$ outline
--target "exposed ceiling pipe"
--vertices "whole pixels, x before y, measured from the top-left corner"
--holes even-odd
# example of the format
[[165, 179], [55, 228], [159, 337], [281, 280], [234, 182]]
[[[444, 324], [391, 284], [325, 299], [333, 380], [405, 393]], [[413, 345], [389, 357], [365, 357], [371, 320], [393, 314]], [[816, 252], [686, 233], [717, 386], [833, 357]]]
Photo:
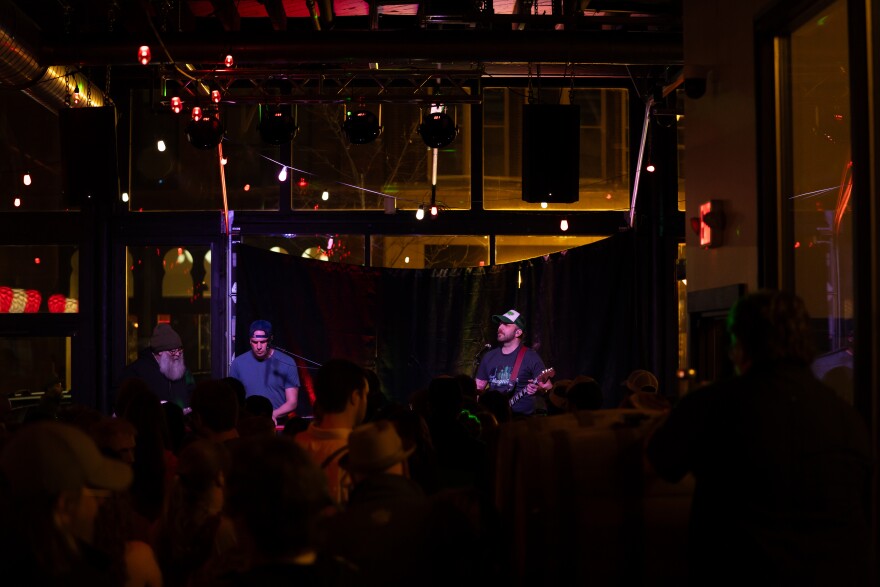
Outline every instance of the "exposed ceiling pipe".
[[103, 93], [84, 75], [77, 71], [69, 70], [64, 66], [47, 66], [42, 64], [38, 58], [38, 52], [40, 33], [38, 28], [23, 12], [6, 0], [0, 0], [0, 88], [5, 89], [20, 90], [54, 113], [60, 109], [68, 106], [72, 95], [78, 87], [82, 99], [81, 106], [103, 106], [105, 101]]

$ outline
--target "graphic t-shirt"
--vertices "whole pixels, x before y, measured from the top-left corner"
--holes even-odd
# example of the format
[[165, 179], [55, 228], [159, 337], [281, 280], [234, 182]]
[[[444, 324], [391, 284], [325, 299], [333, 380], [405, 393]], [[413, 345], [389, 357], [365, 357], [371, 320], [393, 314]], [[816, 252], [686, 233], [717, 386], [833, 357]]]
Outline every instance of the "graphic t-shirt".
[[[527, 348], [521, 364], [515, 381], [511, 381], [511, 375], [520, 347], [508, 354], [504, 354], [499, 346], [487, 352], [484, 356], [478, 368], [476, 378], [488, 382], [488, 389], [499, 391], [506, 394], [511, 394], [524, 389], [529, 380], [535, 379], [544, 369], [544, 363], [540, 356], [531, 348]], [[537, 402], [535, 395], [526, 394], [512, 406], [513, 412], [519, 414], [531, 414], [535, 411]]]

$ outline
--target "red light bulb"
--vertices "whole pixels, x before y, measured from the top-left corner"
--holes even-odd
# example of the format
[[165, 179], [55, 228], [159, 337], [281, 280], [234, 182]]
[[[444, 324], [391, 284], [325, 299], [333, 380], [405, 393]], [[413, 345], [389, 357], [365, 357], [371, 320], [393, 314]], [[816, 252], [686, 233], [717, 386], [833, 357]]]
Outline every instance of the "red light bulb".
[[227, 68], [232, 67], [234, 64], [234, 60], [232, 55], [231, 54], [227, 54], [224, 60], [224, 63]]
[[138, 61], [143, 65], [147, 65], [151, 60], [151, 51], [149, 46], [144, 45], [139, 47], [138, 52]]
[[213, 90], [211, 93], [211, 98], [213, 103], [219, 103], [221, 99], [221, 95], [219, 91], [220, 90]]
[[180, 114], [182, 107], [182, 100], [178, 97], [171, 97], [171, 107], [172, 111], [176, 114]]
[[195, 121], [199, 121], [202, 117], [202, 111], [200, 107], [197, 106], [192, 108], [192, 119]]

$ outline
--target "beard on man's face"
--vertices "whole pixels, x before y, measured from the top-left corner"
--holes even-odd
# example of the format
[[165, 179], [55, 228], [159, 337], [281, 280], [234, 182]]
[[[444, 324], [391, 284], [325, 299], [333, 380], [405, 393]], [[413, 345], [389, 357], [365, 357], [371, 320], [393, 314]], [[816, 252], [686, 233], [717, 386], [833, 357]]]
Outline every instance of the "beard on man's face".
[[183, 353], [179, 355], [173, 355], [164, 351], [158, 355], [159, 370], [165, 377], [171, 381], [176, 381], [183, 378], [186, 370]]

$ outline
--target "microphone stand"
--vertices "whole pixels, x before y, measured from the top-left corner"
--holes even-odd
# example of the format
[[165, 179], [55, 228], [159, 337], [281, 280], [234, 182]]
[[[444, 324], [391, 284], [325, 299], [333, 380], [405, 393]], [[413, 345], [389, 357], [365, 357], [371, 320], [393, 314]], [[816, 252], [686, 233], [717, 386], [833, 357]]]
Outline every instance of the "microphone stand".
[[[284, 354], [293, 358], [298, 359], [311, 364], [318, 367], [322, 367], [321, 363], [314, 361], [300, 355], [294, 353], [284, 348], [274, 344], [270, 345], [273, 350], [277, 350]], [[309, 366], [305, 368], [310, 368]]]
[[488, 350], [492, 348], [491, 344], [486, 344], [474, 355], [473, 362], [473, 377], [476, 377], [476, 373], [484, 355]]

